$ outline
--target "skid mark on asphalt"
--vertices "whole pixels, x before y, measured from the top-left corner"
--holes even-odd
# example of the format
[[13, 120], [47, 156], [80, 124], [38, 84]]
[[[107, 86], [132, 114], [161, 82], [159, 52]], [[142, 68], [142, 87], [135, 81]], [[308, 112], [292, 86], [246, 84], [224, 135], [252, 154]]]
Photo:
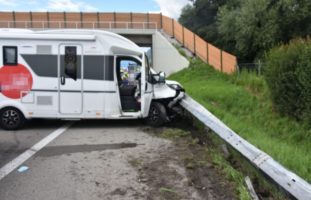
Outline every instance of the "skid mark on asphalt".
[[45, 148], [36, 155], [36, 156], [47, 157], [75, 153], [80, 153], [96, 151], [113, 150], [129, 148], [134, 148], [139, 144], [133, 143], [117, 143], [113, 144], [106, 144], [86, 145], [75, 145], [55, 146], [49, 146]]
[[9, 174], [26, 161], [51, 142], [67, 130], [73, 123], [74, 122], [70, 122], [66, 124], [53, 132], [37, 143], [29, 149], [24, 152], [8, 163], [1, 168], [0, 169], [0, 180], [1, 180]]

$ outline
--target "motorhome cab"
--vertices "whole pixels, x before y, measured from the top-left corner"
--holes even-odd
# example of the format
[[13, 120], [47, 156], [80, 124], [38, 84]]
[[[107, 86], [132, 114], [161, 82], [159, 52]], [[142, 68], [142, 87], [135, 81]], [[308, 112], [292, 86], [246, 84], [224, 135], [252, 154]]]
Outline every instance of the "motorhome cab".
[[184, 95], [184, 90], [177, 82], [165, 81], [165, 74], [161, 72], [157, 74], [150, 68], [148, 60], [143, 51], [137, 45], [121, 36], [109, 32], [90, 30], [60, 30], [38, 31], [15, 29], [1, 29], [0, 34], [0, 124], [2, 128], [11, 130], [20, 128], [26, 119], [37, 118], [82, 119], [125, 119], [146, 118], [151, 125], [160, 125], [168, 121], [179, 101]]

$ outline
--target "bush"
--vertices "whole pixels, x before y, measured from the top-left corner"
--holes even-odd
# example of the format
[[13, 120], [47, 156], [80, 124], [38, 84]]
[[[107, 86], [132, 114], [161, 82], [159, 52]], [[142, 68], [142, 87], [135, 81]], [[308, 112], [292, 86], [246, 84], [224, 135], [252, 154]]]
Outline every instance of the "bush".
[[267, 82], [275, 109], [281, 113], [295, 118], [299, 120], [304, 120], [310, 124], [311, 124], [311, 40], [296, 39], [286, 45], [282, 45], [274, 48], [267, 53], [265, 57], [265, 64], [264, 75]]

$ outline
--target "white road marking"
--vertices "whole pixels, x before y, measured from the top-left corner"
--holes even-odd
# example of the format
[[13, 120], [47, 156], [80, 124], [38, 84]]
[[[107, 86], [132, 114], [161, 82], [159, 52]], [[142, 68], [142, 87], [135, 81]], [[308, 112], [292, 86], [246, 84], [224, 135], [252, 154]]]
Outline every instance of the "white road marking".
[[34, 145], [29, 149], [24, 152], [14, 159], [5, 165], [0, 169], [0, 180], [1, 180], [13, 171], [23, 163], [34, 155], [48, 144], [59, 136], [67, 130], [73, 123], [74, 122], [69, 122], [53, 132]]

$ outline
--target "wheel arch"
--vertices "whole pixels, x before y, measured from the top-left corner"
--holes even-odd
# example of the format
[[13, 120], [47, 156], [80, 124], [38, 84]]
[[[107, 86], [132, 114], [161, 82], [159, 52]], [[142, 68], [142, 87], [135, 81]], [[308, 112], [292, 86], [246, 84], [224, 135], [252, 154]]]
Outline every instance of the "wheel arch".
[[0, 110], [2, 110], [6, 108], [14, 108], [20, 111], [26, 119], [29, 119], [30, 118], [28, 114], [27, 115], [27, 111], [25, 107], [26, 106], [24, 106], [21, 104], [17, 102], [10, 101], [8, 102], [1, 102], [0, 105]]

